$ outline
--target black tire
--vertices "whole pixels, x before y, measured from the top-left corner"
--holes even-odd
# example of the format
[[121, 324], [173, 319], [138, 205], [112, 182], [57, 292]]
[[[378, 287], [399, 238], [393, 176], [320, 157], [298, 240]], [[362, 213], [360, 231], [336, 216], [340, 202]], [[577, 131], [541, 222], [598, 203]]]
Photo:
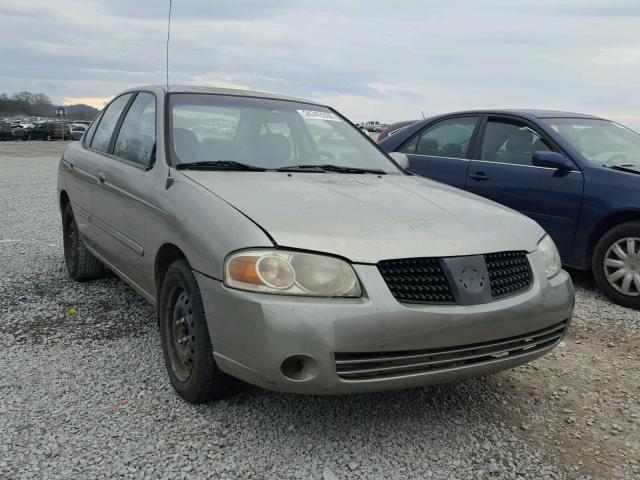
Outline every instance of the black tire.
[[219, 369], [214, 360], [212, 346], [201, 296], [197, 282], [187, 261], [182, 259], [171, 264], [163, 279], [160, 291], [158, 308], [160, 335], [165, 363], [170, 380], [175, 390], [182, 398], [191, 403], [204, 403], [225, 397], [233, 392], [235, 383], [233, 378]]
[[106, 270], [104, 265], [88, 251], [80, 235], [72, 210], [71, 205], [67, 204], [64, 209], [62, 218], [63, 226], [63, 239], [65, 262], [70, 277], [77, 281], [85, 281], [95, 279], [101, 277]]
[[[605, 267], [605, 259], [612, 259], [610, 250], [615, 244], [628, 238], [633, 238], [640, 239], [640, 222], [627, 222], [614, 227], [604, 234], [595, 247], [592, 262], [592, 269], [595, 282], [599, 289], [611, 300], [615, 303], [630, 308], [640, 309], [640, 287], [635, 280], [631, 281], [628, 294], [623, 293], [623, 288], [618, 282], [614, 282], [616, 286], [612, 285], [608, 279], [608, 274], [615, 273], [616, 267]], [[625, 263], [625, 269], [632, 273], [637, 272], [636, 275], [640, 275], [640, 252], [637, 251], [640, 247], [640, 241], [635, 241], [635, 247], [636, 253], [634, 257]]]

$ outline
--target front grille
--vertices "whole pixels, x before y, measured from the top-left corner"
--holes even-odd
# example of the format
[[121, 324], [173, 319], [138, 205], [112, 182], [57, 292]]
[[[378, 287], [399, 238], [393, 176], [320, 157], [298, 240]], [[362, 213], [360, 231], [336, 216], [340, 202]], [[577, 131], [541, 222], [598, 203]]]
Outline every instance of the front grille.
[[493, 253], [485, 255], [485, 260], [490, 280], [492, 298], [496, 299], [514, 294], [528, 289], [531, 283], [531, 272], [525, 251], [516, 251], [514, 252], [507, 252]]
[[558, 343], [564, 334], [568, 324], [566, 320], [551, 327], [521, 335], [482, 343], [443, 348], [407, 351], [356, 353], [334, 353], [337, 376], [343, 379], [352, 381], [404, 376], [412, 374], [438, 371], [481, 364], [499, 360], [512, 359], [528, 354], [539, 352]]
[[[443, 267], [443, 262], [438, 258], [411, 258], [407, 259], [384, 260], [378, 263], [378, 269], [394, 297], [399, 301], [410, 303], [455, 304], [456, 298]], [[532, 277], [526, 251], [511, 251], [486, 254], [484, 258], [490, 280], [491, 298], [495, 300], [527, 290], [531, 286]]]
[[420, 303], [455, 303], [451, 289], [438, 258], [417, 258], [415, 259], [385, 260], [379, 263], [378, 268], [394, 297], [400, 301]]

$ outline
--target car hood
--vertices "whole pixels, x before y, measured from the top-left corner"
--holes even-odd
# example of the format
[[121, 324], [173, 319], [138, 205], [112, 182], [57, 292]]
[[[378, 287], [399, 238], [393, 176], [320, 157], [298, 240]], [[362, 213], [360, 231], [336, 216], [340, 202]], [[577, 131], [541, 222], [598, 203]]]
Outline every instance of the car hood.
[[182, 173], [229, 203], [265, 230], [278, 246], [329, 253], [360, 263], [376, 263], [382, 259], [471, 255], [502, 251], [520, 250], [533, 251], [544, 232], [535, 222], [520, 214], [488, 200], [451, 187], [415, 176], [314, 173], [192, 171]]

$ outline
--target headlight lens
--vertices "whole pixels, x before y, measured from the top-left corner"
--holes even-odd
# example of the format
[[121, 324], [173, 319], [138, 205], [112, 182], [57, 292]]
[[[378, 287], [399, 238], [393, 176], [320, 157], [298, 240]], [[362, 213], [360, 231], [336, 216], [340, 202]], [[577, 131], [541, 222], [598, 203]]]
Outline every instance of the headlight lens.
[[280, 250], [253, 250], [238, 252], [230, 256], [225, 263], [225, 286], [250, 291], [291, 295], [323, 297], [360, 297], [362, 292], [358, 279], [352, 267], [347, 262], [333, 257]]
[[545, 235], [538, 244], [538, 250], [541, 254], [543, 261], [547, 278], [551, 278], [559, 273], [561, 269], [561, 261], [559, 253], [553, 241], [549, 235]]

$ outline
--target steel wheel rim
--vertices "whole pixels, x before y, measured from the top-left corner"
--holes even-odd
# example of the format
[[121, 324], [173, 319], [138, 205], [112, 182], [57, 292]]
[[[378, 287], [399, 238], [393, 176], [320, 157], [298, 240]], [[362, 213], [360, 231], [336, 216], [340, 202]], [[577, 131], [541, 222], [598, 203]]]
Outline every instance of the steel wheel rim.
[[173, 371], [179, 381], [184, 382], [189, 379], [193, 370], [195, 355], [195, 334], [191, 300], [187, 291], [180, 285], [176, 285], [172, 292], [171, 298], [172, 300], [168, 317], [169, 325], [167, 326], [169, 354]]
[[610, 246], [605, 255], [604, 260], [604, 268], [605, 276], [609, 284], [617, 291], [627, 296], [635, 297], [640, 296], [640, 238], [636, 237], [626, 237], [618, 240]]

